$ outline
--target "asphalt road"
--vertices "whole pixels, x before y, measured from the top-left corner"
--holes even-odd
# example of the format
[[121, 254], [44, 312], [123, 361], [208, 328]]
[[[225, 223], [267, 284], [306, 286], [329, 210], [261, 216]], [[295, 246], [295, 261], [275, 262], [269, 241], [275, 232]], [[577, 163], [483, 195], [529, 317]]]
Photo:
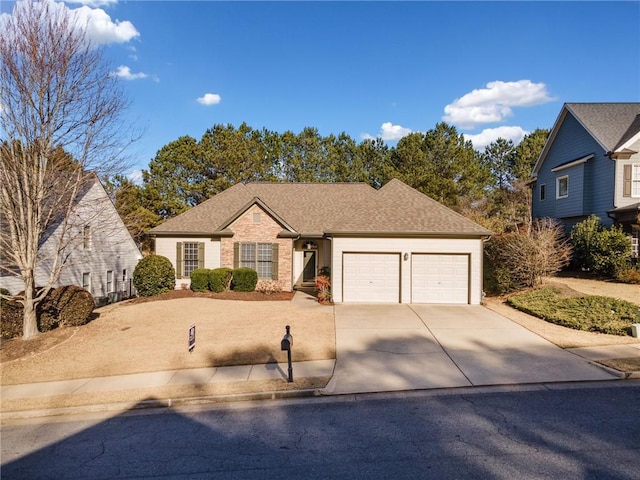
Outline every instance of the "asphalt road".
[[1, 479], [291, 479], [296, 478], [315, 479], [356, 478], [377, 479], [454, 478], [477, 479], [640, 479], [640, 381], [621, 381], [604, 383], [451, 390], [340, 397], [129, 412], [108, 416], [62, 417], [11, 422], [1, 425]]

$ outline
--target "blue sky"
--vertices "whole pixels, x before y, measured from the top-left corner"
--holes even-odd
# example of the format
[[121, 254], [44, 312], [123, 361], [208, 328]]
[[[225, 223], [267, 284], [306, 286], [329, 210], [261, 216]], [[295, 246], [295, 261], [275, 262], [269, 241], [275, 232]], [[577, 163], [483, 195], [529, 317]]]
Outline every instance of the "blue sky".
[[[519, 142], [523, 135], [537, 128], [551, 128], [564, 102], [617, 102], [640, 101], [640, 2], [257, 2], [78, 0], [65, 4], [90, 20], [90, 34], [101, 44], [132, 103], [126, 118], [147, 132], [133, 148], [131, 172], [146, 168], [158, 149], [185, 134], [199, 139], [213, 124], [248, 124], [254, 128], [298, 132], [306, 126], [316, 127], [322, 135], [346, 133], [357, 140], [380, 136], [390, 145], [409, 132], [429, 130], [442, 120], [454, 125], [480, 148], [500, 136]], [[6, 14], [13, 5], [3, 0], [1, 10]]]

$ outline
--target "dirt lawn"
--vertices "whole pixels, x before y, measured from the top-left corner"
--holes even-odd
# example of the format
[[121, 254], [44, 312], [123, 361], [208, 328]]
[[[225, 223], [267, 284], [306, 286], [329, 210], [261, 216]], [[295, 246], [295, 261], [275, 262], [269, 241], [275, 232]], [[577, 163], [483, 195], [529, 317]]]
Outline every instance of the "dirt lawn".
[[[335, 359], [335, 327], [332, 307], [320, 305], [308, 296], [306, 302], [282, 301], [245, 301], [193, 297], [149, 302], [126, 302], [97, 309], [99, 317], [81, 328], [61, 328], [41, 335], [27, 342], [17, 339], [4, 342], [0, 353], [2, 385], [7, 385], [157, 371], [248, 364], [286, 362], [286, 352], [280, 351], [280, 341], [285, 332], [285, 326], [290, 325], [294, 340], [293, 361]], [[196, 346], [193, 352], [188, 351], [189, 326], [196, 323]]]

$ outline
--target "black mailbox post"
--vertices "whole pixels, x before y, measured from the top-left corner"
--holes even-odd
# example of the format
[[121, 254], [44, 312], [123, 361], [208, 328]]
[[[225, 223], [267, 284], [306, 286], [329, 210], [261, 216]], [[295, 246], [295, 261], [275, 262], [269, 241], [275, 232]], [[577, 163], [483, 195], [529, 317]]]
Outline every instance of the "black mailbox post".
[[291, 349], [293, 344], [293, 338], [290, 332], [290, 326], [286, 325], [286, 333], [281, 341], [281, 351], [287, 351], [288, 357], [288, 382], [293, 382], [292, 359]]

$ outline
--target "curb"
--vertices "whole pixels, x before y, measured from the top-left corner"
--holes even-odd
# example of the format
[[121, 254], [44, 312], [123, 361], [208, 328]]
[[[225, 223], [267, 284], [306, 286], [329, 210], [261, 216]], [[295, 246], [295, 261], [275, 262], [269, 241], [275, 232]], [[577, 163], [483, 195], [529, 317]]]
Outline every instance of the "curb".
[[0, 412], [0, 421], [69, 415], [109, 412], [122, 412], [149, 409], [172, 408], [191, 406], [243, 402], [318, 397], [322, 395], [316, 388], [311, 390], [291, 390], [223, 395], [204, 397], [193, 397], [146, 400], [138, 402], [124, 402], [104, 404], [97, 404], [81, 406], [47, 409]]

